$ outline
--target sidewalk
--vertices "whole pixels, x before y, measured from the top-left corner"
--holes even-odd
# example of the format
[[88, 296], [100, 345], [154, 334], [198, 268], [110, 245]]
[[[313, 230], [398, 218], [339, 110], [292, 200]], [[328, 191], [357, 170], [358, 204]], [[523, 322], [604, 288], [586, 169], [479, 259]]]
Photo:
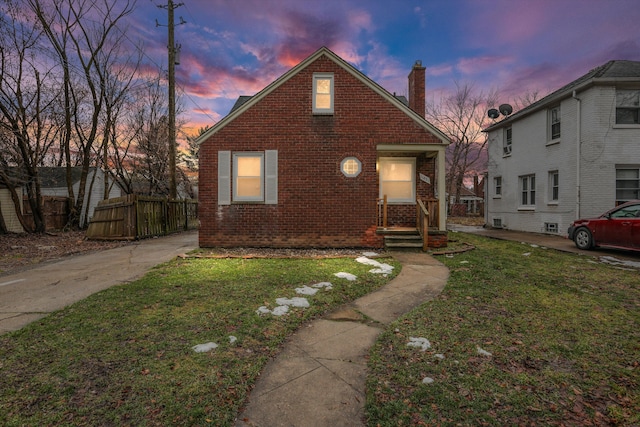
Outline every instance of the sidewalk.
[[446, 283], [449, 273], [447, 268], [426, 253], [394, 252], [392, 256], [404, 266], [399, 275], [382, 288], [357, 300], [322, 319], [317, 320], [297, 331], [288, 341], [280, 354], [266, 366], [249, 397], [247, 408], [238, 416], [236, 427], [267, 427], [286, 426], [347, 427], [361, 426], [364, 417], [366, 372], [368, 352], [378, 336], [388, 324], [420, 304], [431, 299], [441, 292]]
[[130, 245], [89, 254], [69, 257], [57, 262], [44, 265], [17, 273], [0, 277], [0, 334], [17, 330], [51, 313], [99, 291], [115, 285], [132, 281], [142, 276], [154, 266], [172, 259], [178, 255], [198, 248], [198, 231], [191, 231], [158, 238], [142, 240]]

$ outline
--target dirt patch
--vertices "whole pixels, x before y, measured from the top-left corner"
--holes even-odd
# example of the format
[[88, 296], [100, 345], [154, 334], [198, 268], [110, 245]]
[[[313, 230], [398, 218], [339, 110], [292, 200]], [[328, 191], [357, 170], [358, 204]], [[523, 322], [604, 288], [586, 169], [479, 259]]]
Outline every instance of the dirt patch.
[[127, 241], [103, 241], [87, 240], [84, 231], [73, 231], [67, 232], [36, 234], [14, 234], [0, 235], [0, 276], [12, 273], [35, 266], [42, 263], [56, 260], [71, 255], [113, 248], [131, 244]]
[[471, 216], [467, 217], [447, 217], [447, 224], [455, 224], [471, 226], [483, 226], [485, 223], [485, 218], [476, 216]]

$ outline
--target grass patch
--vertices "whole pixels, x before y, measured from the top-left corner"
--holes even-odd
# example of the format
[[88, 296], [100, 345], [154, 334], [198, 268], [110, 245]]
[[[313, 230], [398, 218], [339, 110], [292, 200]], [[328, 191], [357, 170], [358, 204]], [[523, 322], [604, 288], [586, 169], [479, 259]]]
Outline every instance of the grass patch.
[[[4, 426], [72, 426], [231, 425], [259, 373], [270, 358], [277, 354], [284, 340], [303, 323], [381, 286], [392, 278], [368, 273], [371, 268], [348, 258], [334, 259], [192, 259], [178, 260], [159, 266], [139, 281], [105, 290], [14, 333], [0, 336], [0, 424]], [[257, 315], [256, 311], [260, 306], [275, 307], [275, 298], [296, 296], [294, 288], [330, 280], [334, 285], [333, 290], [323, 290], [308, 298], [312, 307], [303, 310], [294, 308], [285, 316]], [[209, 353], [194, 353], [192, 346], [213, 341], [220, 346]], [[339, 270], [358, 275], [357, 281], [352, 282], [334, 277]], [[232, 344], [228, 336], [235, 336], [238, 340]], [[398, 268], [397, 262], [385, 260]]]
[[[628, 271], [592, 262], [593, 258], [459, 233], [457, 237], [475, 246], [475, 250], [447, 257], [437, 257], [450, 268], [450, 277], [444, 292], [433, 301], [424, 304], [393, 324], [381, 337], [372, 350], [367, 388], [367, 406], [368, 425], [376, 426], [461, 425], [640, 425], [640, 283], [638, 271]], [[410, 337], [426, 337], [433, 345], [425, 351], [407, 346]], [[478, 347], [492, 354], [488, 356], [479, 355]], [[426, 376], [435, 380], [430, 384], [422, 384]]]

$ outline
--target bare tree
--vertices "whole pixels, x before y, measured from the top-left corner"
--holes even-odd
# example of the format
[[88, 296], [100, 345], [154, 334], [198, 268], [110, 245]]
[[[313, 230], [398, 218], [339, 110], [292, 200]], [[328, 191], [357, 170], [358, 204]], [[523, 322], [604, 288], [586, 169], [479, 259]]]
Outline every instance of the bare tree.
[[[117, 25], [132, 12], [135, 3], [123, 0], [116, 2], [109, 0], [71, 0], [64, 2], [45, 2], [41, 0], [26, 0], [55, 53], [57, 64], [63, 72], [63, 102], [65, 115], [62, 145], [67, 168], [67, 184], [69, 196], [74, 202], [70, 217], [70, 225], [77, 226], [82, 210], [88, 173], [91, 166], [96, 164], [95, 148], [99, 135], [107, 88], [108, 70], [116, 63], [119, 47], [124, 41], [125, 34]], [[72, 156], [74, 149], [78, 156], [78, 162], [82, 169], [78, 194], [74, 194], [73, 183], [71, 178]]]
[[60, 82], [53, 65], [39, 59], [44, 48], [41, 43], [42, 30], [23, 10], [19, 2], [4, 0], [0, 4], [0, 25], [0, 128], [4, 129], [3, 148], [0, 153], [0, 166], [3, 170], [2, 179], [11, 191], [16, 213], [25, 230], [30, 230], [22, 217], [19, 197], [15, 192], [13, 183], [9, 181], [8, 168], [14, 168], [14, 175], [25, 184], [35, 227], [32, 231], [41, 232], [46, 231], [42, 208], [41, 189], [38, 171], [53, 143], [58, 139], [60, 131], [59, 118], [55, 100], [59, 95]]
[[426, 105], [426, 115], [427, 119], [450, 138], [451, 142], [446, 156], [447, 170], [446, 178], [448, 191], [452, 191], [456, 202], [460, 201], [460, 195], [464, 182], [472, 168], [478, 167], [478, 161], [486, 147], [486, 136], [481, 132], [486, 122], [486, 106], [495, 104], [497, 97], [497, 91], [484, 92], [476, 90], [471, 83], [460, 83], [455, 81], [456, 91], [452, 94]]
[[[143, 194], [166, 196], [170, 194], [170, 184], [168, 114], [167, 89], [162, 83], [162, 77], [158, 77], [148, 81], [137, 93], [128, 118], [127, 126], [124, 132], [131, 139], [126, 152], [127, 157], [121, 160], [130, 172], [122, 171], [121, 174], [127, 176], [135, 185], [135, 192]], [[176, 177], [180, 187], [190, 193], [190, 182], [184, 169], [179, 164], [176, 168]], [[182, 153], [178, 158], [179, 162], [188, 166], [191, 161], [186, 159]], [[179, 119], [176, 124], [176, 129], [180, 131], [184, 123]], [[182, 113], [179, 103], [176, 115]]]
[[537, 90], [528, 91], [516, 97], [513, 103], [514, 110], [517, 111], [522, 109], [536, 102], [540, 99], [540, 92], [536, 89]]

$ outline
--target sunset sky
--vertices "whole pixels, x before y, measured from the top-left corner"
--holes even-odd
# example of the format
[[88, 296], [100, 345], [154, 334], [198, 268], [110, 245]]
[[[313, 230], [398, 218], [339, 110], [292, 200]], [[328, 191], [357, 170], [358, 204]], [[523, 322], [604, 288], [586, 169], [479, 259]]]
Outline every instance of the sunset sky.
[[[502, 102], [510, 103], [525, 92], [537, 91], [543, 96], [611, 59], [640, 60], [640, 8], [637, 0], [229, 0], [183, 0], [175, 12], [176, 24], [182, 18], [187, 23], [175, 26], [176, 42], [181, 44], [181, 64], [176, 67], [178, 92], [186, 109], [185, 116], [191, 129], [214, 123], [226, 115], [239, 95], [253, 95], [320, 47], [325, 45], [392, 93], [407, 94], [407, 76], [414, 62], [419, 59], [427, 69], [427, 101], [451, 90], [455, 81], [473, 83], [478, 90], [500, 89]], [[167, 11], [158, 7], [162, 0], [139, 0], [131, 20], [132, 40], [142, 42], [148, 66], [167, 68], [167, 28], [155, 24], [167, 24]]]

